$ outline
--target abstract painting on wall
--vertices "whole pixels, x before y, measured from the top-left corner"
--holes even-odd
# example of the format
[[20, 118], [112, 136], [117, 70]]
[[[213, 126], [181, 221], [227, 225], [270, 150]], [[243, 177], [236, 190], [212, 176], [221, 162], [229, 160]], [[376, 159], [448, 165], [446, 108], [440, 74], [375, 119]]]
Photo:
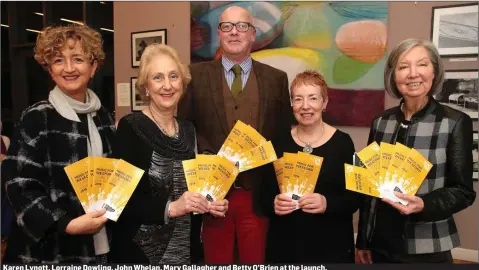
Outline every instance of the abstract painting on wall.
[[287, 72], [290, 85], [296, 74], [308, 69], [319, 71], [325, 78], [328, 85], [329, 105], [323, 116], [326, 122], [338, 126], [369, 126], [374, 116], [384, 110], [384, 91], [383, 72], [386, 60], [388, 2], [241, 2], [191, 2], [191, 63], [222, 58], [217, 32], [217, 27], [220, 15], [227, 8], [233, 5], [245, 8], [253, 17], [256, 30], [256, 40], [253, 46], [252, 58], [258, 61]]

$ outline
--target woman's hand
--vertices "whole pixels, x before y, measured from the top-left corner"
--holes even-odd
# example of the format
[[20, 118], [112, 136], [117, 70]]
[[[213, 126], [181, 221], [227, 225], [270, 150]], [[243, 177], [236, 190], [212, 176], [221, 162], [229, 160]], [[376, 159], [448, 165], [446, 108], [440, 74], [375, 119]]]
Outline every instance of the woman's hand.
[[284, 215], [289, 214], [295, 210], [296, 208], [296, 204], [293, 200], [292, 198], [287, 195], [283, 194], [278, 194], [275, 198], [274, 202], [274, 206], [275, 212], [278, 215]]
[[299, 206], [304, 212], [309, 213], [316, 214], [325, 212], [327, 207], [327, 202], [326, 198], [322, 195], [318, 193], [314, 193], [310, 194], [307, 194], [302, 196], [299, 200]]
[[95, 234], [101, 230], [108, 219], [102, 216], [106, 213], [106, 209], [103, 209], [88, 213], [87, 213], [70, 221], [67, 226], [65, 230], [66, 233], [72, 235], [91, 234]]
[[179, 199], [175, 201], [170, 203], [170, 211], [169, 216], [173, 218], [186, 215], [188, 213], [194, 212], [203, 214], [209, 211], [208, 203], [207, 199], [199, 193], [186, 191]]
[[362, 264], [371, 264], [373, 263], [372, 258], [371, 252], [370, 250], [366, 250], [358, 249], [357, 252], [356, 252], [359, 259], [359, 262]]
[[394, 202], [386, 198], [383, 198], [382, 200], [398, 210], [401, 214], [406, 215], [422, 212], [424, 208], [424, 202], [421, 198], [416, 196], [412, 196], [398, 192], [394, 192], [394, 194], [397, 198], [405, 200], [409, 202], [408, 205], [405, 206], [399, 203]]
[[224, 200], [218, 201], [214, 201], [210, 203], [209, 208], [209, 213], [216, 217], [225, 217], [225, 215], [228, 209], [229, 202], [225, 199]]

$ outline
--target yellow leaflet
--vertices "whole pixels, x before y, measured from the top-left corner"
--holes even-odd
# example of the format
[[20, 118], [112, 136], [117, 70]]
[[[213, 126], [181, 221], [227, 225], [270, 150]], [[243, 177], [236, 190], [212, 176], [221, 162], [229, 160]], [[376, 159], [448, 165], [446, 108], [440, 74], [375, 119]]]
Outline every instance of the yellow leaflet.
[[283, 193], [283, 176], [284, 162], [284, 158], [282, 157], [273, 162], [273, 164], [277, 180], [280, 192], [281, 193]]
[[[252, 127], [248, 124], [245, 135], [243, 133], [244, 139], [244, 149], [248, 150], [254, 148], [258, 147], [258, 146], [266, 143], [267, 142], [265, 138], [260, 134]], [[245, 153], [244, 151], [243, 154]]]
[[95, 161], [93, 156], [89, 156], [88, 159], [88, 189], [87, 193], [88, 199], [88, 203], [89, 207], [94, 204], [95, 200], [96, 202], [97, 194], [94, 189], [95, 176], [94, 173], [94, 161]]
[[379, 179], [380, 167], [380, 149], [379, 145], [375, 142], [374, 142], [369, 145], [359, 152], [357, 154], [360, 158], [363, 163], [366, 167], [371, 173], [375, 179]]
[[294, 169], [296, 165], [296, 158], [297, 154], [284, 152], [283, 157], [283, 165], [284, 163], [283, 172], [283, 193], [293, 192], [293, 184], [291, 180], [292, 177], [294, 172]]
[[211, 171], [214, 171], [216, 168], [216, 164], [215, 166], [216, 160], [220, 157], [216, 155], [211, 155], [197, 154], [196, 156], [197, 172], [197, 179], [196, 186], [197, 186], [196, 190], [201, 193], [204, 189], [206, 182]]
[[235, 147], [236, 151], [233, 159], [231, 160], [234, 162], [240, 162], [240, 160], [244, 160], [245, 156], [250, 155], [250, 150], [257, 148], [261, 145], [265, 144], [266, 140], [254, 129], [248, 125], [244, 131], [242, 131], [241, 138], [235, 142]]
[[217, 155], [225, 157], [235, 162], [239, 159], [239, 155], [244, 151], [238, 146], [245, 143], [237, 143], [244, 140], [244, 136], [247, 132], [249, 126], [238, 120], [226, 139], [219, 151]]
[[218, 169], [218, 164], [221, 162], [219, 161], [225, 158], [217, 155], [211, 155], [210, 162], [209, 170], [204, 183], [204, 187], [203, 190], [200, 190], [200, 193], [205, 193], [205, 188], [210, 185], [209, 184], [212, 180], [211, 176], [215, 174]]
[[378, 197], [379, 199], [380, 195], [379, 188], [371, 173], [365, 168], [354, 166], [348, 164], [344, 164], [345, 172], [346, 189], [352, 191], [357, 192], [371, 196]]
[[239, 161], [239, 168], [240, 172], [242, 172], [261, 166], [274, 161], [278, 158], [277, 157], [271, 141], [269, 141], [264, 144], [258, 146], [250, 150], [245, 154], [242, 157]]
[[432, 167], [432, 165], [421, 153], [414, 149], [411, 149], [406, 159], [402, 164], [398, 171], [398, 184], [407, 194], [411, 195], [415, 195], [420, 186]]
[[238, 120], [218, 153], [219, 156], [223, 156], [227, 158], [231, 161], [236, 163], [249, 150], [267, 142], [255, 129], [250, 126], [245, 124]]
[[391, 144], [383, 142], [381, 142], [380, 145], [380, 152], [381, 156], [380, 165], [380, 169], [379, 182], [382, 183], [385, 181], [389, 181], [390, 178], [388, 173], [387, 172], [391, 160], [394, 153], [394, 148], [395, 146]]
[[293, 175], [290, 179], [293, 187], [292, 196], [298, 196], [298, 198], [306, 194], [313, 193], [317, 182], [323, 159], [324, 158], [320, 157], [301, 152], [296, 155], [296, 162]]
[[192, 159], [190, 160], [186, 160], [182, 161], [183, 168], [185, 176], [188, 189], [188, 191], [193, 192], [198, 192], [196, 184], [197, 180], [197, 164], [196, 159]]
[[[94, 168], [93, 173], [94, 177], [93, 186], [94, 193], [97, 194], [94, 201], [104, 201], [108, 194], [104, 193], [103, 187], [108, 183], [108, 179], [110, 178], [118, 162], [118, 159], [99, 157], [94, 157]], [[95, 204], [94, 210], [101, 208], [101, 205]]]
[[89, 173], [88, 169], [89, 163], [89, 158], [87, 157], [70, 165], [65, 167], [64, 169], [80, 202], [86, 213], [89, 207], [88, 202], [88, 181]]
[[308, 156], [306, 157], [313, 156], [311, 154], [300, 151], [299, 151], [295, 154], [297, 155]]
[[391, 159], [389, 166], [387, 170], [391, 178], [389, 180], [394, 182], [394, 180], [397, 176], [397, 175], [399, 168], [405, 160], [408, 155], [408, 154], [411, 149], [407, 147], [400, 143], [396, 143], [395, 147], [394, 148], [394, 153]]
[[117, 165], [115, 169], [110, 177], [108, 181], [108, 185], [113, 187], [108, 194], [107, 198], [105, 202], [102, 207], [108, 210], [104, 216], [114, 221], [117, 221], [127, 203], [144, 173], [144, 171], [134, 166], [123, 160], [119, 160]]
[[205, 183], [205, 187], [202, 193], [209, 201], [216, 201], [224, 199], [230, 188], [237, 176], [239, 172], [238, 168], [236, 167], [234, 163], [223, 157], [219, 157], [216, 160], [216, 170], [211, 173]]

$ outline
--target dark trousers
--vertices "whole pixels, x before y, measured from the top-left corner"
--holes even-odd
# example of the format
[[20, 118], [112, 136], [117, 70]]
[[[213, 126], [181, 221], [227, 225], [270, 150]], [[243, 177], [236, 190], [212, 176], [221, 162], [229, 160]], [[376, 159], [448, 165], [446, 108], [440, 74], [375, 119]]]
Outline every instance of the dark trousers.
[[434, 253], [420, 254], [396, 254], [384, 251], [385, 250], [376, 250], [371, 250], [373, 263], [453, 263], [453, 259], [452, 256], [451, 251], [447, 251]]

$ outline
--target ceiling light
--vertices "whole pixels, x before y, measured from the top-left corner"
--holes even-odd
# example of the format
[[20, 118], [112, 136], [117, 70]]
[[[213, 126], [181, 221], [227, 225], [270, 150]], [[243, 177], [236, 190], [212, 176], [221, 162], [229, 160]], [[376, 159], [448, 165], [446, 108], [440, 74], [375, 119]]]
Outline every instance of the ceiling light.
[[75, 21], [63, 18], [62, 18], [59, 20], [69, 22], [81, 25], [85, 25], [81, 22]]
[[43, 13], [35, 12], [33, 13], [40, 16], [44, 16], [44, 14]]
[[3, 27], [9, 28], [8, 27], [10, 26], [3, 24], [0, 25]]
[[100, 29], [105, 31], [114, 32], [114, 30], [105, 28], [100, 28]]
[[28, 31], [37, 33], [41, 33], [41, 31], [37, 30], [29, 29], [25, 29]]

